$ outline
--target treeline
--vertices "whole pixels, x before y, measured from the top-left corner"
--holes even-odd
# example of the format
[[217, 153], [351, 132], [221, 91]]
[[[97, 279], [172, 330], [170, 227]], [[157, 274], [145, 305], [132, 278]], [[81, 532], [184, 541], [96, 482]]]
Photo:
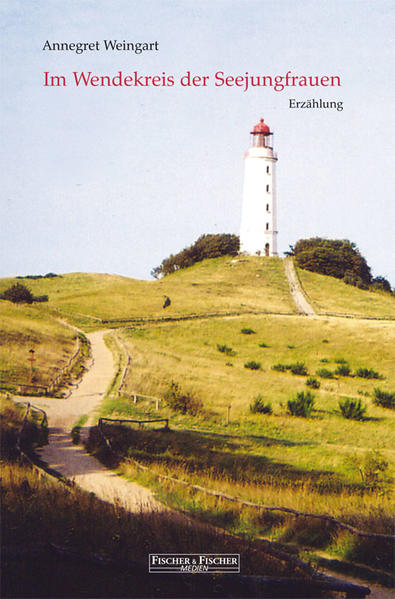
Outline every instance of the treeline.
[[196, 263], [209, 258], [214, 258], [225, 255], [234, 256], [238, 254], [240, 245], [238, 236], [233, 234], [206, 234], [201, 236], [190, 246], [184, 249], [178, 253], [170, 256], [162, 261], [161, 265], [152, 269], [151, 274], [155, 279], [176, 272], [177, 270], [189, 267]]
[[345, 240], [334, 240], [317, 237], [306, 239], [301, 239], [293, 246], [291, 246], [291, 251], [287, 253], [295, 256], [296, 263], [300, 268], [321, 274], [329, 275], [342, 280], [346, 283], [362, 289], [370, 289], [391, 292], [391, 286], [388, 280], [381, 276], [373, 278], [370, 269], [364, 257], [362, 256], [355, 243]]

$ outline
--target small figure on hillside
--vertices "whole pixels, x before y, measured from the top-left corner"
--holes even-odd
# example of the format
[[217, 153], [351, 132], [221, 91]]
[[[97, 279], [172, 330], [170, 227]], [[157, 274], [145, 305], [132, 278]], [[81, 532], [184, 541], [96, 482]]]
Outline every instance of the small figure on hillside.
[[165, 300], [162, 307], [164, 308], [162, 309], [164, 309], [170, 306], [171, 302], [170, 298], [168, 296], [164, 296]]

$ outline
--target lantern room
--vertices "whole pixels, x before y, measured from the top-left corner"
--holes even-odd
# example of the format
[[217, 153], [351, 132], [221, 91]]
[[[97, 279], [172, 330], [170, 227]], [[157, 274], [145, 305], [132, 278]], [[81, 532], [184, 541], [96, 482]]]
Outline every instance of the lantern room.
[[262, 147], [273, 148], [273, 134], [270, 130], [269, 126], [265, 123], [262, 117], [259, 122], [253, 128], [251, 132], [251, 147]]

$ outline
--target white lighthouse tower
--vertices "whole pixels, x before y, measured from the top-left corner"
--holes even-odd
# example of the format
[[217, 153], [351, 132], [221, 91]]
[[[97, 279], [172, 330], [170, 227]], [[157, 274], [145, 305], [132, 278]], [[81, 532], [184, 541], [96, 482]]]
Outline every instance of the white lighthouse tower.
[[259, 123], [255, 125], [251, 134], [251, 144], [245, 155], [245, 168], [240, 242], [240, 251], [245, 254], [256, 255], [277, 256], [277, 238], [276, 181], [275, 172], [277, 156], [273, 149], [272, 134], [268, 126], [261, 118]]

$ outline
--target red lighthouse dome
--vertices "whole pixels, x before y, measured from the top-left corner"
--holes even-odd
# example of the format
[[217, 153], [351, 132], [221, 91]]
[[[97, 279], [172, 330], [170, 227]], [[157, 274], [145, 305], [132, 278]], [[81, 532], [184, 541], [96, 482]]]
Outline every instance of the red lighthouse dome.
[[256, 124], [253, 128], [252, 134], [270, 134], [270, 130], [269, 126], [265, 123], [263, 118], [261, 118], [258, 124]]

